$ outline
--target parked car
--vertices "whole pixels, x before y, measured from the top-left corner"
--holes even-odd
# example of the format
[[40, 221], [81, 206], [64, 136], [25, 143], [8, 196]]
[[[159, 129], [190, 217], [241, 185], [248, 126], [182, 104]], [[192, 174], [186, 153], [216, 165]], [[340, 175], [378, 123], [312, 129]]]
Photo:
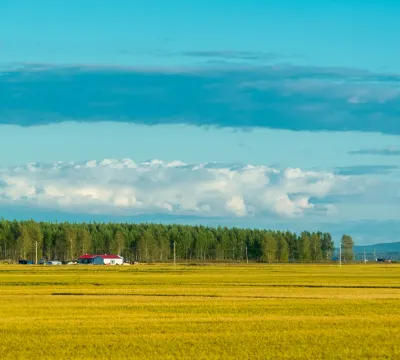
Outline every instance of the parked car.
[[50, 265], [62, 265], [62, 262], [60, 261], [49, 261], [45, 264]]
[[34, 264], [34, 262], [29, 260], [19, 260], [18, 263], [21, 264], [26, 264], [30, 265]]

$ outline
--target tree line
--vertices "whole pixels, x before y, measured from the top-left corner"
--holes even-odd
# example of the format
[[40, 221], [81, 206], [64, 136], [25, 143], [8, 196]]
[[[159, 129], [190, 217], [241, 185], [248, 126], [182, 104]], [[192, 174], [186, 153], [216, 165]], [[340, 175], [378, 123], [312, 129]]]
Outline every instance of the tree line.
[[[334, 245], [330, 233], [302, 231], [299, 235], [289, 231], [280, 231], [219, 227], [151, 224], [113, 223], [61, 223], [26, 221], [10, 221], [2, 219], [0, 223], [0, 259], [9, 261], [28, 260], [35, 260], [37, 248], [38, 259], [72, 261], [85, 253], [102, 254], [119, 254], [129, 261], [147, 262], [160, 261], [170, 261], [175, 254], [177, 260], [224, 261], [230, 261], [295, 262], [324, 261], [330, 260], [334, 252]], [[351, 237], [346, 235], [346, 243], [352, 242]]]

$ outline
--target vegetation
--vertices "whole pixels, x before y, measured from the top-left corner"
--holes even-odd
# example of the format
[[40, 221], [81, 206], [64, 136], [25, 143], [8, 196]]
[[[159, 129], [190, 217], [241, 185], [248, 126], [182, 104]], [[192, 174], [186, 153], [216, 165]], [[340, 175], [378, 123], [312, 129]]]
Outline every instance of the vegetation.
[[248, 359], [400, 359], [400, 266], [393, 264], [370, 264], [337, 266], [321, 264], [272, 264], [190, 265], [142, 265], [109, 267], [101, 266], [48, 266], [0, 265], [0, 349], [2, 359]]
[[354, 247], [354, 243], [353, 239], [349, 236], [347, 235], [343, 235], [341, 240], [342, 254], [342, 258], [347, 261], [355, 259], [354, 258], [354, 253], [353, 249]]
[[38, 222], [26, 221], [21, 222], [0, 220], [0, 259], [15, 261], [22, 259], [35, 260], [36, 244], [38, 248], [38, 259], [42, 258], [64, 261], [73, 260], [85, 253], [116, 253], [131, 261], [147, 262], [158, 261], [163, 262], [172, 258], [174, 245], [176, 249], [176, 259], [181, 260], [224, 261], [263, 261], [271, 263], [276, 262], [301, 261], [305, 262], [327, 260], [333, 255], [334, 245], [330, 234], [321, 232], [313, 233], [305, 231], [299, 235], [289, 232], [217, 227], [146, 224], [91, 223], [87, 224]]

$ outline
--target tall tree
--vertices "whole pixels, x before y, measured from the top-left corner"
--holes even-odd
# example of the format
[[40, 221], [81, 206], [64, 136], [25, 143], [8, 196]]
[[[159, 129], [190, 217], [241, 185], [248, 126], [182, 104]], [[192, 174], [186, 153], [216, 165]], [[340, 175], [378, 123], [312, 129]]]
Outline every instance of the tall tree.
[[81, 228], [77, 233], [77, 252], [82, 255], [91, 251], [91, 246], [92, 240], [90, 232], [85, 228]]
[[11, 255], [13, 251], [15, 246], [14, 243], [14, 238], [13, 234], [11, 230], [11, 226], [9, 222], [2, 219], [0, 222], [0, 258], [7, 259], [11, 258]]
[[147, 230], [140, 236], [137, 246], [137, 259], [141, 261], [144, 261], [149, 262], [154, 260], [156, 256], [157, 250], [157, 243], [155, 238], [151, 231]]
[[[158, 253], [157, 259], [161, 261], [165, 261], [165, 260], [169, 259], [171, 250], [170, 247], [170, 243], [167, 234], [162, 233], [160, 233], [157, 239]], [[187, 256], [188, 254], [188, 249], [185, 245], [185, 250]]]
[[343, 235], [341, 240], [342, 254], [342, 259], [345, 260], [349, 261], [354, 259], [354, 250], [353, 252], [354, 242], [350, 235]]
[[65, 225], [67, 226], [63, 226], [61, 235], [63, 238], [62, 242], [64, 243], [66, 248], [65, 249], [64, 260], [74, 260], [76, 257], [76, 245], [77, 235], [75, 229], [71, 226]]
[[323, 258], [327, 260], [333, 255], [334, 249], [334, 243], [330, 234], [328, 233], [324, 233], [322, 234], [321, 235], [321, 248], [323, 256]]
[[[23, 259], [27, 259], [27, 256], [32, 254], [32, 240], [30, 236], [26, 225], [22, 224], [20, 226], [20, 234], [17, 241], [19, 250], [20, 257]], [[29, 260], [33, 260], [33, 257], [32, 259]]]
[[221, 258], [223, 260], [227, 259], [232, 258], [232, 250], [230, 238], [229, 233], [224, 229], [219, 229], [220, 234], [219, 239], [220, 248]]
[[123, 253], [122, 252], [125, 246], [125, 236], [122, 231], [118, 230], [115, 233], [115, 234], [111, 241], [110, 247], [110, 251], [111, 253], [115, 253], [119, 255]]
[[28, 255], [32, 258], [32, 259], [36, 257], [36, 245], [38, 252], [37, 250], [38, 262], [43, 256], [43, 234], [39, 224], [33, 221], [31, 221], [27, 224], [27, 228], [29, 235], [31, 239], [32, 247], [32, 253]]
[[275, 239], [271, 233], [267, 233], [262, 236], [261, 240], [262, 254], [262, 260], [268, 262], [268, 263], [275, 262], [276, 260], [277, 247], [277, 243]]
[[56, 232], [54, 233], [54, 237], [53, 258], [55, 260], [66, 261], [68, 258], [69, 247], [68, 240], [68, 235], [66, 231], [65, 230], [65, 226], [67, 225], [60, 225]]
[[287, 242], [283, 235], [279, 234], [277, 237], [277, 243], [278, 257], [278, 261], [281, 262], [288, 262], [289, 260], [289, 247]]
[[320, 259], [322, 258], [321, 243], [320, 238], [318, 234], [317, 233], [313, 233], [310, 238], [310, 250], [311, 260], [316, 261], [322, 260]]
[[298, 259], [304, 262], [305, 262], [309, 261], [311, 257], [310, 250], [310, 239], [309, 235], [305, 232], [302, 232], [301, 235], [299, 243], [299, 253], [300, 259]]

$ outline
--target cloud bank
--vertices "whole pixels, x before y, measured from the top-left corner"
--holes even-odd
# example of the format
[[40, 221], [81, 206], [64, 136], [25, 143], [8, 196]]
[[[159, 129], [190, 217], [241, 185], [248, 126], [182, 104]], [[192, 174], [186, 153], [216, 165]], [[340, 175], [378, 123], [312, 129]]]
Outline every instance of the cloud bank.
[[396, 165], [354, 165], [352, 166], [345, 166], [335, 169], [335, 173], [342, 175], [369, 175], [378, 174], [385, 175], [390, 174], [396, 170], [400, 167]]
[[348, 153], [352, 155], [369, 155], [390, 156], [400, 156], [400, 148], [396, 147], [390, 147], [386, 148], [379, 149], [379, 148], [359, 149], [360, 150], [349, 151]]
[[244, 60], [248, 61], [261, 60], [275, 60], [279, 58], [278, 54], [264, 52], [254, 51], [248, 51], [226, 50], [215, 51], [205, 50], [197, 50], [193, 51], [186, 51], [178, 54], [181, 55], [190, 57], [211, 59], [216, 58], [228, 60]]
[[[158, 160], [136, 163], [129, 159], [117, 160], [107, 159], [100, 161], [96, 161], [43, 164], [34, 163], [14, 168], [4, 168], [0, 170], [0, 206], [28, 206], [46, 210], [125, 216], [139, 214], [164, 214], [206, 217], [231, 217], [247, 218], [251, 217], [288, 218], [301, 218], [309, 216], [330, 216], [336, 212], [335, 205], [323, 201], [326, 197], [358, 193], [361, 188], [353, 182], [351, 177], [325, 172], [308, 171], [292, 168], [281, 170], [265, 166], [239, 165], [226, 166], [214, 163], [204, 164], [185, 164], [179, 161], [165, 162]], [[313, 203], [311, 199], [320, 200]]]
[[[0, 74], [0, 124], [11, 124], [28, 126], [69, 121], [91, 122], [110, 121], [155, 125], [160, 124], [182, 124], [238, 128], [250, 128], [259, 127], [300, 131], [355, 131], [400, 134], [399, 114], [400, 110], [400, 76], [391, 74], [375, 74], [370, 72], [348, 69], [278, 65], [259, 67], [255, 66], [150, 68], [83, 66], [26, 65], [12, 68], [7, 66]], [[254, 56], [254, 54], [230, 53], [222, 52], [219, 56]]]

